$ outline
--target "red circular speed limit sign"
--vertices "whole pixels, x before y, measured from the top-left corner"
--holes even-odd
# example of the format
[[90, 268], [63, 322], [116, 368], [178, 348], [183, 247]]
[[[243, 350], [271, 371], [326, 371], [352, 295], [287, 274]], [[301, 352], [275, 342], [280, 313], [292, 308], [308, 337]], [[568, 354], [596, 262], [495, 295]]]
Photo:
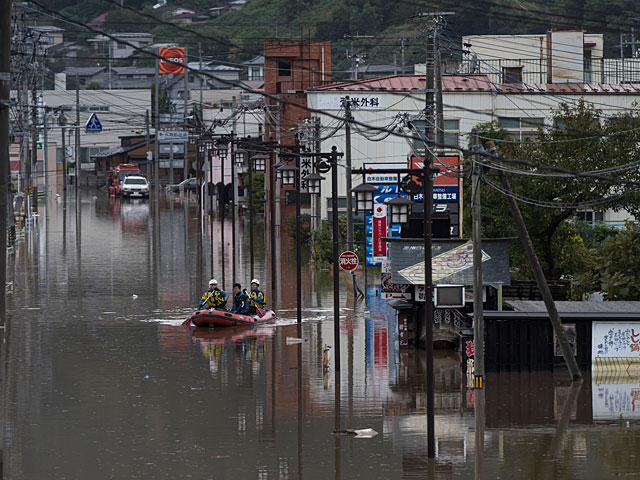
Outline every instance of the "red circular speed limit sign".
[[349, 273], [354, 271], [358, 267], [359, 263], [358, 257], [354, 252], [350, 251], [344, 251], [339, 257], [338, 263], [341, 268]]

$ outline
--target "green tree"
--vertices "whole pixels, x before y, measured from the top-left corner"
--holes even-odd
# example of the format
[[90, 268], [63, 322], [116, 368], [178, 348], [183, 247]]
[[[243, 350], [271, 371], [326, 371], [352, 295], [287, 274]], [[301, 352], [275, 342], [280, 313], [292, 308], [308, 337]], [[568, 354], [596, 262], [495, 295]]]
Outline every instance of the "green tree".
[[588, 293], [596, 291], [603, 291], [607, 300], [640, 300], [640, 253], [640, 225], [631, 223], [627, 223], [625, 228], [616, 235], [608, 238], [604, 243], [603, 247], [593, 255], [592, 268], [584, 270], [582, 274], [576, 279], [576, 290], [580, 293]]
[[[635, 139], [635, 129], [640, 128], [640, 117], [633, 111], [611, 117], [604, 117], [601, 111], [584, 102], [572, 106], [560, 105], [553, 117], [554, 125], [563, 127], [540, 129], [536, 135], [522, 142], [509, 141], [507, 133], [495, 123], [483, 124], [478, 127], [481, 137], [496, 139], [499, 154], [505, 158], [523, 160], [535, 164], [562, 168], [574, 172], [592, 172], [612, 168], [640, 160], [640, 150]], [[561, 206], [557, 208], [547, 208], [520, 201], [519, 205], [547, 278], [555, 280], [568, 273], [560, 261], [563, 248], [575, 236], [575, 229], [564, 228], [564, 223], [574, 218], [577, 209], [571, 205], [587, 202], [603, 202], [594, 208], [619, 210], [625, 209], [635, 215], [640, 214], [640, 197], [636, 188], [630, 184], [614, 183], [601, 178], [568, 176], [555, 171], [509, 163], [509, 167], [525, 171], [527, 175], [508, 173], [513, 191], [516, 195]], [[482, 195], [483, 237], [516, 236], [516, 230], [504, 195], [484, 184]], [[512, 263], [519, 268], [521, 276], [530, 277], [528, 266], [518, 241], [512, 248]], [[612, 172], [608, 176], [619, 180], [640, 181], [640, 171], [635, 168]], [[492, 169], [484, 174], [486, 180], [495, 185], [501, 185], [496, 170]], [[470, 233], [470, 221], [466, 220], [465, 231]], [[470, 198], [470, 181], [464, 192]], [[539, 173], [552, 175], [539, 177]]]
[[[264, 205], [265, 191], [264, 180], [265, 176], [264, 172], [252, 172], [252, 185], [253, 193], [252, 198], [254, 215], [255, 214], [264, 212]], [[243, 183], [246, 187], [246, 195], [248, 195], [249, 177], [248, 171], [242, 174], [242, 179]], [[247, 209], [248, 207], [248, 197], [247, 199]]]

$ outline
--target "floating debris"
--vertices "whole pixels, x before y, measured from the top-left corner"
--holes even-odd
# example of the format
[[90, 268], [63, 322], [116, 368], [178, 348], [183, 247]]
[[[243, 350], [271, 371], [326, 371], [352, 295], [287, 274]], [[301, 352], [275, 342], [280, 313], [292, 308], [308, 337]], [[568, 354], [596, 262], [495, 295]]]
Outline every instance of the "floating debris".
[[371, 428], [364, 429], [347, 429], [334, 431], [333, 433], [337, 435], [348, 435], [353, 436], [357, 438], [372, 438], [376, 436], [378, 432]]

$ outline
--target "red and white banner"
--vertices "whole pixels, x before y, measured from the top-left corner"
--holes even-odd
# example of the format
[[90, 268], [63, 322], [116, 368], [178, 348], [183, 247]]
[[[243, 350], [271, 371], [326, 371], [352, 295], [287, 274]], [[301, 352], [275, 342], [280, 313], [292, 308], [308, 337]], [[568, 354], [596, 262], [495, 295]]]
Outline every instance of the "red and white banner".
[[387, 205], [375, 204], [372, 220], [372, 233], [373, 253], [373, 257], [386, 257], [387, 251], [387, 243], [381, 240], [387, 236]]

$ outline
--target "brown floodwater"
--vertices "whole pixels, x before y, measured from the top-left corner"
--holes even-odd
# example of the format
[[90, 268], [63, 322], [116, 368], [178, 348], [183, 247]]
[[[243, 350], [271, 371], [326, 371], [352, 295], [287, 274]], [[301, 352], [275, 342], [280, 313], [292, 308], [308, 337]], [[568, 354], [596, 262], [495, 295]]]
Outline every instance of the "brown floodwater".
[[[435, 411], [436, 459], [427, 461], [425, 352], [399, 348], [391, 309], [370, 284], [367, 303], [354, 304], [348, 279], [343, 273], [341, 295], [341, 370], [336, 374], [333, 358], [325, 370], [322, 351], [334, 344], [332, 273], [303, 265], [303, 324], [296, 325], [295, 255], [289, 239], [283, 236], [276, 261], [282, 281], [275, 299], [271, 297], [262, 218], [256, 219], [254, 276], [260, 278], [269, 304], [280, 313], [275, 324], [243, 329], [195, 331], [180, 325], [194, 308], [212, 273], [230, 292], [232, 280], [231, 221], [225, 220], [225, 253], [222, 257], [221, 221], [214, 220], [213, 273], [208, 223], [199, 229], [198, 208], [177, 200], [162, 202], [159, 209], [149, 200], [119, 201], [91, 192], [81, 198], [78, 217], [75, 202], [41, 205], [39, 222], [9, 255], [8, 279], [13, 285], [9, 295], [5, 353], [4, 476], [13, 479], [122, 479], [127, 478], [268, 479], [535, 478], [615, 479], [640, 477], [640, 381], [627, 378], [587, 376], [584, 384], [572, 387], [564, 372], [488, 374], [483, 399], [466, 384], [456, 351], [437, 351], [434, 364], [436, 380]], [[239, 222], [236, 279], [245, 285], [251, 278], [247, 218]], [[368, 439], [333, 432], [346, 429], [373, 429], [378, 434]]]

